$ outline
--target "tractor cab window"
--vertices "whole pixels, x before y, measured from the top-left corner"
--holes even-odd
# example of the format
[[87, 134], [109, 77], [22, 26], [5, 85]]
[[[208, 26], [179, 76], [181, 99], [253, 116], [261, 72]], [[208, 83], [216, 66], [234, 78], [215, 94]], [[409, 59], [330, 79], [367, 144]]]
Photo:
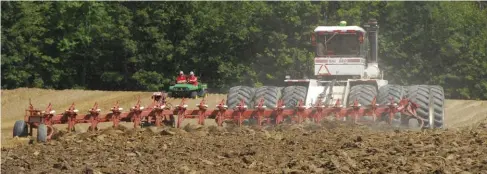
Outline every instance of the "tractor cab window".
[[341, 34], [337, 33], [319, 34], [317, 32], [317, 44], [316, 55], [319, 56], [343, 57], [346, 56], [359, 56], [361, 52], [360, 48], [359, 36], [355, 34]]

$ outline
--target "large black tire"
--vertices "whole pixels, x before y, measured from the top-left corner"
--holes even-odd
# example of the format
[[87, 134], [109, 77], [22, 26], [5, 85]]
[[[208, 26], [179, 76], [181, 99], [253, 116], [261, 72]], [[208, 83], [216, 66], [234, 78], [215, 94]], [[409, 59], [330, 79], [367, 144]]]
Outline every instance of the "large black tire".
[[272, 109], [276, 108], [278, 102], [281, 96], [281, 89], [280, 91], [279, 87], [271, 86], [264, 86], [256, 89], [255, 96], [253, 102], [255, 105], [259, 105], [258, 104], [263, 97], [264, 101], [264, 107], [265, 105], [268, 109]]
[[351, 87], [349, 94], [347, 105], [348, 106], [350, 106], [354, 104], [355, 99], [357, 99], [359, 104], [363, 105], [361, 106], [366, 106], [371, 104], [374, 98], [375, 97], [376, 97], [378, 92], [377, 91], [376, 86], [372, 85], [364, 84], [359, 84], [361, 85], [356, 85]]
[[201, 97], [206, 97], [207, 95], [207, 91], [203, 89], [202, 89], [198, 91], [198, 96]]
[[17, 137], [16, 136], [20, 137], [24, 137], [28, 136], [28, 127], [25, 121], [23, 120], [19, 120], [15, 122], [13, 130], [13, 137]]
[[37, 140], [40, 142], [47, 142], [48, 130], [47, 126], [44, 124], [40, 124], [37, 129]]
[[444, 108], [445, 102], [444, 91], [443, 87], [435, 85], [431, 85], [430, 88], [430, 92], [433, 98], [432, 102], [434, 111], [434, 115], [433, 115], [435, 122], [435, 128], [444, 128]]
[[299, 86], [287, 86], [289, 87], [285, 87], [282, 91], [282, 99], [286, 108], [295, 108], [298, 104], [300, 99], [301, 100], [304, 102], [306, 102], [307, 91], [307, 87]]
[[380, 86], [377, 99], [377, 103], [381, 105], [386, 105], [390, 103], [390, 98], [392, 97], [394, 102], [397, 103], [403, 98], [406, 94], [404, 87], [400, 85], [386, 85], [381, 87]]
[[246, 86], [236, 86], [231, 88], [230, 88], [229, 92], [227, 96], [227, 105], [229, 109], [232, 109], [236, 107], [241, 101], [243, 98], [245, 105], [249, 108], [253, 108], [252, 103], [253, 105], [253, 100], [255, 91], [253, 88]]
[[198, 92], [196, 91], [191, 91], [190, 94], [190, 98], [193, 99], [197, 99], [198, 95]]
[[281, 93], [282, 96], [283, 89], [286, 87], [277, 87], [278, 89]]
[[[391, 102], [390, 98], [392, 97], [393, 100], [397, 105], [401, 99], [406, 95], [406, 90], [403, 86], [399, 85], [395, 85], [389, 84], [379, 88], [379, 90], [377, 100], [377, 104], [383, 105], [387, 105]], [[393, 120], [393, 125], [402, 125], [409, 126], [409, 120], [401, 119], [402, 117], [401, 113], [396, 113], [396, 114]], [[383, 120], [389, 120], [389, 113], [386, 112], [381, 115]], [[406, 117], [404, 118], [408, 118], [410, 117]]]
[[[416, 109], [417, 114], [424, 123], [424, 128], [443, 128], [444, 124], [444, 92], [442, 86], [418, 85], [413, 85], [408, 88], [407, 97], [413, 102], [419, 104], [419, 108]], [[434, 122], [431, 127], [430, 118]]]

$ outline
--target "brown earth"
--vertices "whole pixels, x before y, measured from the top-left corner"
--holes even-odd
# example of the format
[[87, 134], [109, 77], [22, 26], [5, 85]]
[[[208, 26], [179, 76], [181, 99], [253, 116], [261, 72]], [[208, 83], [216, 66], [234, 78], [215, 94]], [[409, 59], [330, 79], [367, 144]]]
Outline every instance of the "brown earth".
[[323, 123], [323, 126], [311, 125], [280, 126], [274, 129], [262, 130], [247, 128], [224, 128], [188, 126], [185, 130], [169, 128], [162, 131], [154, 129], [132, 130], [134, 129], [118, 130], [109, 129], [96, 133], [66, 134], [46, 144], [23, 144], [14, 149], [2, 148], [2, 171], [8, 173], [80, 173], [88, 171], [95, 173], [457, 173], [467, 171], [473, 173], [485, 173], [487, 169], [487, 160], [484, 156], [487, 151], [487, 125], [483, 124], [475, 129], [457, 131], [451, 130], [441, 130], [420, 132], [384, 130], [378, 131], [363, 127], [334, 123]]
[[[184, 129], [164, 128], [130, 129], [131, 123], [118, 130], [107, 128], [95, 133], [61, 133], [47, 144], [41, 144], [28, 140], [32, 138], [6, 138], [4, 132], [4, 120], [14, 120], [19, 117], [4, 117], [4, 102], [5, 94], [2, 90], [2, 132], [1, 171], [7, 173], [174, 173], [463, 173], [487, 173], [487, 159], [483, 154], [487, 153], [487, 124], [481, 122], [487, 117], [486, 102], [476, 101], [448, 100], [446, 104], [446, 121], [449, 128], [444, 130], [409, 131], [389, 129], [385, 124], [381, 129], [335, 122], [324, 122], [320, 125], [311, 124], [295, 125], [281, 125], [277, 127], [268, 127], [264, 130], [246, 127], [238, 128], [231, 125], [225, 128], [210, 126], [202, 127], [188, 124]], [[211, 98], [212, 102], [221, 100], [225, 95], [217, 95]], [[5, 139], [17, 148], [7, 148], [4, 143]], [[134, 96], [138, 93], [122, 93], [126, 96]], [[10, 96], [9, 103], [16, 103], [15, 99]], [[189, 106], [195, 106], [198, 101], [193, 101]], [[216, 105], [217, 101], [208, 106]], [[149, 92], [143, 94], [150, 96]], [[112, 97], [112, 102], [117, 97]], [[206, 122], [212, 123], [213, 119]]]

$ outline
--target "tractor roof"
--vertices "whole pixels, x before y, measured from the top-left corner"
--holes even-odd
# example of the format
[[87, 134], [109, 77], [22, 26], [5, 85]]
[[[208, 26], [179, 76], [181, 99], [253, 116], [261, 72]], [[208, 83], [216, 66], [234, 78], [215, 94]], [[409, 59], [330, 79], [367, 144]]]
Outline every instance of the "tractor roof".
[[360, 32], [365, 33], [365, 30], [362, 28], [358, 26], [319, 26], [315, 28], [314, 32], [334, 32], [338, 30], [338, 31], [345, 32], [348, 30], [352, 30], [356, 32]]

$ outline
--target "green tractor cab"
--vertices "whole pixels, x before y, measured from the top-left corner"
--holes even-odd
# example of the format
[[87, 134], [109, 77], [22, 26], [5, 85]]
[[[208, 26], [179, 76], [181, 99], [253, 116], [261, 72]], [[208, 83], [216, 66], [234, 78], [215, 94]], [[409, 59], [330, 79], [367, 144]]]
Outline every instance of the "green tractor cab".
[[207, 84], [201, 83], [200, 82], [197, 86], [190, 84], [176, 84], [172, 86], [169, 87], [169, 94], [168, 92], [169, 97], [178, 98], [186, 97], [195, 99], [199, 97], [203, 97], [207, 96]]

